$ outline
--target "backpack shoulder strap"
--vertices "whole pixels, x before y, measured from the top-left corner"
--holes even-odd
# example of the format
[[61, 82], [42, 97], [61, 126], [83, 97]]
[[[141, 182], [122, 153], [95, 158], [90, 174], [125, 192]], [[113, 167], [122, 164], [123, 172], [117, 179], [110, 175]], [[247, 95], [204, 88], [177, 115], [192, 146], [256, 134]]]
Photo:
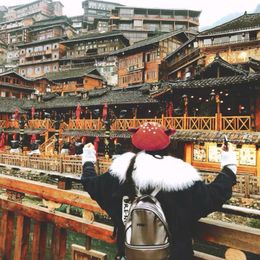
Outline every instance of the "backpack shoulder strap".
[[150, 195], [154, 197], [159, 193], [161, 189], [158, 187], [156, 187]]

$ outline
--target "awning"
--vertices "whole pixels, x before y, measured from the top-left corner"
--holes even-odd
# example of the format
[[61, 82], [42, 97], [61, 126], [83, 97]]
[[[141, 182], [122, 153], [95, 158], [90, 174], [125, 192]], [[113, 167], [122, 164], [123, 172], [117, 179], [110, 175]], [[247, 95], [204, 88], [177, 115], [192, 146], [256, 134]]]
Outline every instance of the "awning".
[[[103, 138], [105, 137], [105, 130], [101, 131], [103, 130], [96, 131], [98, 130], [64, 130], [62, 134], [62, 136], [66, 137], [67, 136], [72, 136], [83, 137], [81, 136], [95, 137], [97, 136]], [[131, 134], [129, 132], [125, 131], [111, 131], [110, 133], [110, 137], [113, 138], [117, 137], [118, 138], [130, 138]]]
[[211, 142], [222, 143], [223, 141], [224, 135], [226, 135], [227, 136], [229, 141], [235, 144], [252, 144], [259, 145], [260, 143], [260, 132], [250, 132], [240, 131], [242, 132], [236, 131], [232, 132], [218, 131], [209, 131], [187, 130], [177, 130], [176, 133], [170, 138], [173, 140], [185, 142], [192, 142], [196, 143], [203, 142]]
[[[35, 134], [41, 134], [45, 132], [47, 130], [45, 129], [33, 129], [28, 128], [24, 129], [24, 134], [30, 135]], [[18, 134], [20, 133], [20, 129], [18, 128], [13, 128], [11, 129], [4, 129], [4, 132], [10, 134], [16, 133]]]

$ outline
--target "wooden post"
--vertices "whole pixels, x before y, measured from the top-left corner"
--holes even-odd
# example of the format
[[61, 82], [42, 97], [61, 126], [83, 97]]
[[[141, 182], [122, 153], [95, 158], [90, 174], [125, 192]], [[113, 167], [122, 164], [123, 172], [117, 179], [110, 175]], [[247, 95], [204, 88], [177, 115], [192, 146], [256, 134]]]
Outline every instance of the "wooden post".
[[191, 143], [186, 143], [184, 147], [184, 161], [191, 164], [192, 162], [192, 152], [193, 144]]
[[260, 146], [256, 146], [256, 175], [258, 179], [257, 180], [257, 186], [260, 186]]
[[215, 100], [216, 98], [217, 112], [217, 117], [216, 115], [217, 119], [217, 123], [216, 121], [217, 126], [217, 130], [222, 130], [221, 119], [220, 104], [220, 98], [218, 94], [217, 93]]
[[27, 217], [20, 215], [17, 216], [16, 231], [15, 247], [14, 252], [14, 259], [28, 259], [28, 250], [29, 244], [30, 224], [30, 219]]
[[91, 237], [87, 236], [86, 235], [86, 239], [85, 246], [86, 250], [91, 250], [91, 245], [92, 241]]
[[33, 234], [31, 259], [34, 260], [43, 260], [46, 258], [46, 254], [47, 230], [47, 224], [36, 221], [35, 221], [34, 225]]
[[14, 213], [3, 209], [1, 218], [0, 237], [0, 259], [11, 259], [12, 247], [13, 234], [14, 224]]
[[187, 116], [185, 113], [183, 116], [183, 130], [186, 130], [187, 128]]
[[58, 226], [53, 226], [52, 239], [51, 251], [53, 260], [65, 260], [66, 251], [66, 247], [67, 233], [65, 229], [57, 227]]
[[249, 198], [250, 196], [250, 191], [249, 187], [250, 179], [250, 175], [248, 174], [247, 173], [244, 177], [245, 192], [245, 198]]
[[165, 125], [164, 114], [162, 114], [161, 121], [161, 125], [165, 127]]

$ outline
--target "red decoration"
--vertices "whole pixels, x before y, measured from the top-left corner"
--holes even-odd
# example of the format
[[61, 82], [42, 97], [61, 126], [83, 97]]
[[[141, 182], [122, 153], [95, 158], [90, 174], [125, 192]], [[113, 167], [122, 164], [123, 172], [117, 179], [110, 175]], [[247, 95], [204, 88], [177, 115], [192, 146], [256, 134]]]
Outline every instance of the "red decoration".
[[82, 141], [83, 147], [86, 143], [86, 138], [87, 140], [86, 136], [83, 136], [82, 139]]
[[15, 132], [12, 137], [14, 141], [15, 140], [17, 139], [17, 134]]
[[98, 136], [96, 136], [94, 142], [94, 146], [96, 153], [97, 155], [98, 153], [98, 148], [99, 142], [100, 140]]
[[37, 134], [32, 134], [32, 136], [30, 142], [31, 144], [35, 142], [37, 138], [36, 135]]
[[102, 116], [103, 121], [106, 121], [108, 112], [108, 107], [106, 102], [103, 107]]
[[80, 104], [78, 104], [76, 110], [76, 119], [79, 120], [80, 118], [81, 113], [81, 109]]
[[5, 135], [6, 134], [2, 133], [0, 139], [0, 148], [3, 148], [5, 145]]
[[167, 103], [167, 107], [166, 116], [168, 117], [172, 117], [173, 115], [173, 102], [171, 101]]

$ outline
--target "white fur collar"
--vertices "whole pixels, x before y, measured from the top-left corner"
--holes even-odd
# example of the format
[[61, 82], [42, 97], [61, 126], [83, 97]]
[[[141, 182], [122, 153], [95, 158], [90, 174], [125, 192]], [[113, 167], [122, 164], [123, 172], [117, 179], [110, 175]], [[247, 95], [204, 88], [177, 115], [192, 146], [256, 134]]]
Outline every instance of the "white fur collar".
[[[162, 159], [158, 159], [151, 155], [144, 152], [140, 152], [136, 158], [134, 170], [132, 175], [136, 185], [140, 189], [146, 189], [158, 187], [162, 190], [167, 191], [179, 191], [188, 188], [193, 185], [197, 181], [202, 179], [195, 168], [189, 164], [179, 159], [175, 158], [171, 156], [164, 156]], [[126, 173], [128, 167], [131, 160], [135, 154], [130, 152], [128, 152], [116, 158], [112, 163], [110, 167], [110, 174], [113, 176], [118, 178], [121, 183], [125, 181]]]

